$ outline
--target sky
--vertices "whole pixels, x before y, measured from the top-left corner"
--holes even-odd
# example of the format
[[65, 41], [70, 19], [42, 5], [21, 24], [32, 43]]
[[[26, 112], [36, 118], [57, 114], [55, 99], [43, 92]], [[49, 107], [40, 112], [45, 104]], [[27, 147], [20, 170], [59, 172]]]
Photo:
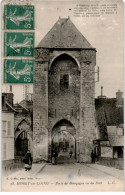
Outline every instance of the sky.
[[[35, 48], [42, 39], [58, 20], [60, 15], [61, 18], [68, 18], [69, 15], [71, 20], [78, 29], [90, 43], [97, 51], [96, 56], [96, 63], [95, 72], [98, 66], [100, 71], [99, 76], [99, 82], [95, 83], [95, 97], [101, 94], [101, 86], [103, 86], [103, 94], [109, 98], [116, 97], [116, 91], [120, 90], [123, 91], [123, 28], [123, 4], [121, 0], [118, 0], [117, 9], [117, 14], [105, 14], [98, 17], [74, 17], [73, 11], [78, 1], [63, 1], [42, 1], [34, 0], [32, 1], [35, 6]], [[13, 87], [14, 98], [14, 102], [20, 102], [24, 97], [23, 93], [24, 85], [16, 84]], [[104, 0], [98, 1], [92, 0], [91, 3], [95, 3], [100, 2], [98, 3], [104, 4], [107, 2], [111, 2], [115, 4], [116, 0]], [[7, 92], [9, 89], [9, 85], [2, 85], [2, 91]], [[29, 85], [29, 92], [32, 93], [33, 91], [33, 85]], [[82, 4], [89, 1], [85, 0], [80, 2]]]

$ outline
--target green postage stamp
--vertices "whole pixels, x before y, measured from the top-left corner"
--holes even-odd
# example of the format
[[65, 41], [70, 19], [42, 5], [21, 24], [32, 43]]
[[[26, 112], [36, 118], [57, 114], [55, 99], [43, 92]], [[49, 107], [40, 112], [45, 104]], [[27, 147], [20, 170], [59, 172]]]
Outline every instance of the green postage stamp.
[[24, 29], [33, 30], [34, 28], [34, 6], [30, 5], [5, 5], [4, 8], [4, 29], [19, 29], [24, 30], [22, 29], [26, 30]]
[[34, 64], [34, 61], [32, 60], [27, 59], [23, 60], [11, 59], [5, 59], [4, 62], [4, 83], [33, 83]]
[[29, 57], [33, 57], [34, 55], [34, 33], [32, 32], [5, 32], [4, 35], [4, 55], [5, 57], [12, 56], [16, 56]]

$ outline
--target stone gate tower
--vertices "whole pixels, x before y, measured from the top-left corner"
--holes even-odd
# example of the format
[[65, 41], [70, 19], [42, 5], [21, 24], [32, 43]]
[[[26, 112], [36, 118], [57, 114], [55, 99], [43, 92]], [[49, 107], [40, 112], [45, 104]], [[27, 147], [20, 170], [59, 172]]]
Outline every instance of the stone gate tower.
[[75, 141], [75, 157], [77, 162], [90, 162], [91, 158], [91, 151], [93, 148], [93, 141], [95, 138], [95, 102], [94, 104], [95, 86], [94, 72], [96, 61], [96, 49], [91, 46], [91, 45], [85, 38], [78, 30], [69, 18], [60, 18], [35, 49], [35, 56], [34, 79], [34, 90], [33, 113], [33, 143], [34, 141], [33, 157], [34, 161], [44, 160], [51, 161], [52, 147], [53, 147], [52, 143], [53, 137], [57, 131], [65, 131], [72, 135]]

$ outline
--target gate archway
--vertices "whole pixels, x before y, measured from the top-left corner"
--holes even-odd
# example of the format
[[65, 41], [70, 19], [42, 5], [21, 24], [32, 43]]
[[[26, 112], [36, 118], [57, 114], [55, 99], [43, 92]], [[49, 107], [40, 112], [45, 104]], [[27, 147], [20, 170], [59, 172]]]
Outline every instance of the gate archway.
[[33, 133], [32, 133], [30, 125], [26, 123], [28, 122], [24, 121], [26, 120], [22, 120], [19, 124], [15, 132], [15, 156], [24, 156], [26, 154], [27, 150], [31, 150], [30, 151], [32, 154], [33, 146], [33, 140], [32, 142]]
[[58, 163], [74, 163], [76, 160], [76, 132], [75, 128], [72, 124], [72, 123], [64, 119], [56, 123], [52, 130], [52, 144], [51, 142], [52, 154], [55, 149], [58, 155], [57, 160]]

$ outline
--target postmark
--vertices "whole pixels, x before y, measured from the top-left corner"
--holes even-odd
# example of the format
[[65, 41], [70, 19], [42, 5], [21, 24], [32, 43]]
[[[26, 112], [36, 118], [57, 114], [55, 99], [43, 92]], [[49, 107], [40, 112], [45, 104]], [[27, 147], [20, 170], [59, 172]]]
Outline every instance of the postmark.
[[34, 29], [34, 6], [32, 5], [5, 5], [4, 8], [4, 29], [11, 29], [32, 30]]
[[4, 35], [4, 55], [5, 57], [12, 56], [16, 56], [29, 57], [33, 57], [34, 55], [34, 33], [32, 32], [5, 32]]
[[4, 62], [4, 83], [31, 83], [31, 84], [33, 83], [34, 69], [34, 60], [30, 60], [28, 59], [24, 60], [10, 59], [5, 59]]

